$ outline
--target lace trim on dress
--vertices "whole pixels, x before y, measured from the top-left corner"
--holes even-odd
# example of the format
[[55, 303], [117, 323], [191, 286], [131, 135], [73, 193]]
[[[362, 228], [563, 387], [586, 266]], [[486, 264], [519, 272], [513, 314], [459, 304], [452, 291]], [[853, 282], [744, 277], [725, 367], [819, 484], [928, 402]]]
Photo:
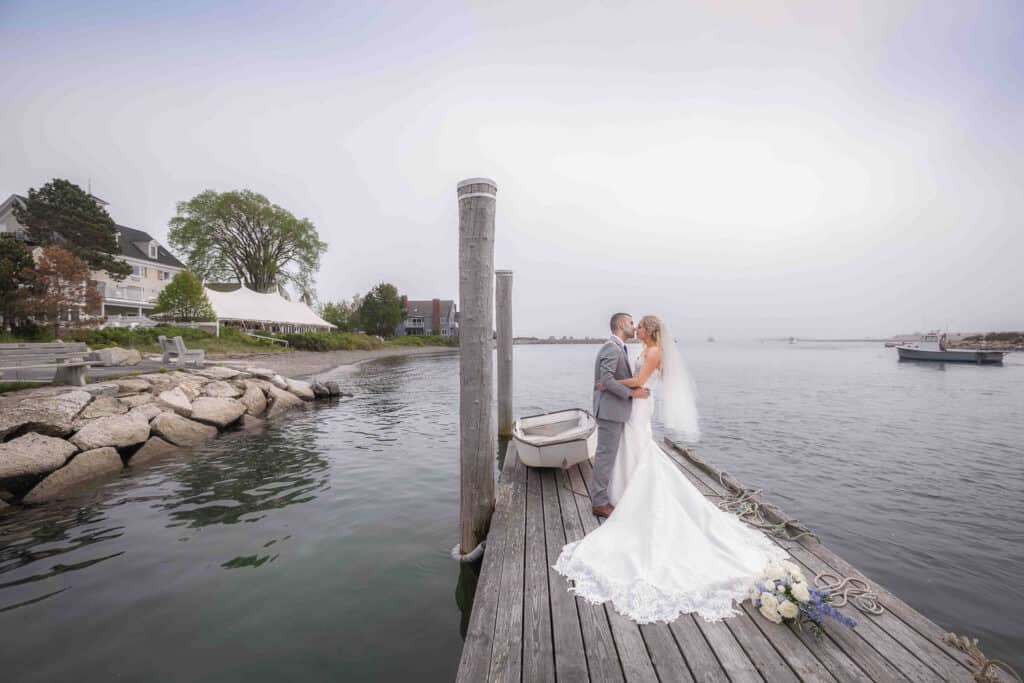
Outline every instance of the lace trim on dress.
[[[583, 562], [572, 557], [580, 541], [564, 545], [554, 569], [575, 584], [569, 591], [593, 604], [610, 602], [619, 613], [640, 624], [675, 621], [681, 614], [697, 613], [708, 622], [715, 622], [739, 614], [733, 605], [749, 597], [750, 588], [757, 579], [753, 576], [702, 587], [679, 593], [667, 592], [640, 578], [627, 582], [616, 581], [599, 575]], [[774, 560], [789, 557], [785, 550], [764, 538], [763, 551]]]

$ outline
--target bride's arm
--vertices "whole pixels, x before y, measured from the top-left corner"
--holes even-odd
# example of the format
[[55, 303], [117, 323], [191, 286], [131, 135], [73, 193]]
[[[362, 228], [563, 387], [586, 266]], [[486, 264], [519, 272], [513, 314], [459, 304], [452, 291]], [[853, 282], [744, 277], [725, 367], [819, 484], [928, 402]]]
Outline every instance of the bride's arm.
[[654, 372], [661, 364], [661, 347], [653, 347], [645, 350], [643, 358], [643, 362], [637, 376], [628, 380], [620, 381], [627, 386], [636, 387], [643, 386]]
[[645, 351], [642, 364], [637, 377], [615, 380], [621, 385], [632, 389], [642, 387], [661, 363], [661, 350], [659, 346]]

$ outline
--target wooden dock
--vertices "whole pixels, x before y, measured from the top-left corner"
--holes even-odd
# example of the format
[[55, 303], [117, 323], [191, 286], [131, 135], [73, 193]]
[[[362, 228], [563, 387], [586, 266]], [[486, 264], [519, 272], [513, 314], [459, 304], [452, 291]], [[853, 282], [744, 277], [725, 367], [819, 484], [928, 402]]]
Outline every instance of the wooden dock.
[[[880, 586], [869, 581], [884, 611], [876, 617], [851, 604], [840, 610], [858, 620], [854, 629], [832, 622], [823, 640], [792, 626], [774, 624], [761, 617], [748, 601], [742, 604], [743, 614], [714, 624], [688, 614], [672, 622], [638, 626], [608, 605], [592, 605], [568, 592], [566, 579], [552, 569], [564, 543], [576, 541], [598, 526], [587, 494], [591, 466], [587, 462], [566, 471], [529, 469], [519, 461], [510, 442], [497, 491], [496, 505], [457, 678], [468, 683], [483, 681], [769, 681], [973, 681], [977, 668], [967, 654], [945, 643], [943, 630]], [[806, 536], [797, 541], [777, 540], [809, 578], [826, 571], [844, 576], [863, 575], [817, 540]], [[705, 496], [716, 502], [730, 493], [711, 468], [667, 446], [665, 452]]]

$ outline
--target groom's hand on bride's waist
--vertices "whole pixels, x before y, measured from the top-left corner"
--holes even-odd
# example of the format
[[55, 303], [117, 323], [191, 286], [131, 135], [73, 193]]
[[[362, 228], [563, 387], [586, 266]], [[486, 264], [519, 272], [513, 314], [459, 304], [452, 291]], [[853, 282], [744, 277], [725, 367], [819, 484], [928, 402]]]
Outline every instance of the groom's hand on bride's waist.
[[[650, 390], [645, 387], [636, 388], [630, 389], [630, 396], [633, 398], [648, 398], [650, 395]], [[605, 383], [599, 382], [595, 384], [595, 390], [600, 391], [606, 391]]]

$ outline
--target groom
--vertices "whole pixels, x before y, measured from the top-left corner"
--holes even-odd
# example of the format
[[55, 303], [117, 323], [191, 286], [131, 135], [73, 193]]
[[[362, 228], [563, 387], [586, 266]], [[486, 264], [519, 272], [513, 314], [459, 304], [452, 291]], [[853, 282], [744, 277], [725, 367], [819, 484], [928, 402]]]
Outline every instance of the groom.
[[624, 341], [635, 336], [634, 324], [631, 315], [617, 312], [610, 320], [612, 336], [600, 349], [595, 364], [595, 385], [593, 405], [598, 427], [598, 443], [594, 458], [591, 486], [592, 511], [595, 516], [608, 517], [615, 507], [610, 502], [607, 489], [626, 421], [630, 418], [632, 398], [648, 398], [651, 392], [645, 388], [630, 389], [617, 381], [629, 378], [633, 375]]

